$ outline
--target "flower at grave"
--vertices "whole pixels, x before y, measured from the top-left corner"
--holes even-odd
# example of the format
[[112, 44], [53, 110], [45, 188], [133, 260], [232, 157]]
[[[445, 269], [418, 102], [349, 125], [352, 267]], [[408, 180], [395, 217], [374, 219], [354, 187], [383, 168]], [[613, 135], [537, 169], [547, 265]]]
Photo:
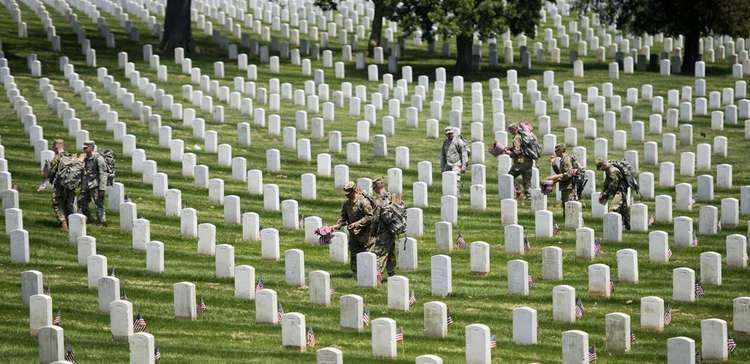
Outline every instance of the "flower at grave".
[[333, 228], [327, 225], [324, 225], [315, 230], [315, 234], [319, 236], [319, 241], [320, 245], [329, 245], [332, 239]]
[[544, 195], [549, 195], [553, 190], [554, 182], [553, 180], [546, 179], [541, 183], [540, 187], [541, 191]]
[[495, 141], [489, 149], [489, 153], [495, 157], [505, 153], [505, 146]]

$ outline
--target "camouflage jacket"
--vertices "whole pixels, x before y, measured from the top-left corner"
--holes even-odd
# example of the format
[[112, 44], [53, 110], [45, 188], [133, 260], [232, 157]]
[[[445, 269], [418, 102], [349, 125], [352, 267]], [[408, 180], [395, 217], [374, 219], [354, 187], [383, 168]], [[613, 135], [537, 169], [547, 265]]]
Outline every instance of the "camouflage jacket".
[[453, 166], [464, 167], [468, 164], [468, 155], [467, 146], [463, 139], [459, 136], [455, 136], [451, 139], [446, 139], [443, 144], [440, 163], [441, 171], [451, 170]]
[[344, 225], [353, 225], [349, 230], [350, 234], [357, 235], [364, 234], [368, 234], [370, 230], [370, 225], [374, 217], [372, 204], [367, 198], [359, 194], [353, 200], [347, 199], [344, 203], [341, 209], [341, 213], [337, 223]]
[[602, 194], [606, 199], [610, 199], [618, 193], [623, 192], [623, 185], [622, 187], [624, 181], [623, 176], [619, 169], [615, 167], [610, 165], [608, 169], [605, 172], [605, 180], [603, 186]]
[[573, 189], [573, 177], [574, 177], [572, 172], [574, 168], [573, 164], [573, 160], [571, 156], [565, 153], [562, 158], [559, 159], [559, 162], [554, 164], [553, 168], [557, 174], [563, 175], [558, 179], [559, 188], [562, 190]]
[[92, 189], [97, 187], [101, 190], [106, 189], [108, 177], [106, 171], [106, 163], [103, 157], [97, 153], [93, 153], [91, 156], [84, 159], [84, 170], [82, 176], [83, 179], [82, 184], [82, 188]]

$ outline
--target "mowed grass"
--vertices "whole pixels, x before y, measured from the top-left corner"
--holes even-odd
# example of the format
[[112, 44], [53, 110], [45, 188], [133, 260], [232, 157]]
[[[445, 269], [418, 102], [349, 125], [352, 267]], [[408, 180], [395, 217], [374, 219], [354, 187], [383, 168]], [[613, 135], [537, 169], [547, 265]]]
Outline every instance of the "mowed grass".
[[[435, 255], [434, 224], [440, 220], [439, 152], [442, 141], [425, 139], [424, 125], [430, 110], [426, 99], [417, 130], [405, 128], [405, 104], [398, 119], [396, 135], [388, 138], [389, 157], [373, 158], [371, 143], [361, 144], [362, 164], [350, 167], [350, 179], [384, 176], [393, 165], [395, 146], [409, 146], [412, 166], [403, 172], [404, 201], [412, 202], [411, 186], [416, 180], [416, 162], [432, 161], [434, 182], [429, 191], [430, 207], [424, 210], [425, 235], [419, 238], [419, 269], [401, 273], [408, 277], [419, 302], [409, 313], [387, 310], [387, 289], [358, 289], [347, 265], [331, 264], [325, 247], [303, 244], [303, 232], [281, 228], [281, 213], [263, 211], [262, 196], [249, 196], [245, 183], [231, 180], [231, 169], [217, 166], [216, 155], [203, 152], [203, 142], [192, 138], [192, 132], [140, 93], [135, 96], [162, 116], [162, 124], [173, 127], [173, 138], [184, 139], [187, 150], [198, 154], [198, 164], [210, 165], [211, 177], [225, 180], [225, 195], [241, 195], [242, 211], [260, 213], [262, 226], [280, 228], [281, 250], [304, 249], [306, 271], [323, 270], [330, 272], [336, 293], [331, 307], [311, 306], [307, 289], [285, 285], [283, 261], [261, 261], [259, 242], [242, 241], [241, 226], [224, 224], [222, 207], [209, 202], [207, 190], [194, 187], [192, 179], [181, 176], [181, 163], [169, 161], [169, 150], [158, 145], [158, 138], [148, 133], [148, 125], [131, 116], [96, 80], [96, 69], [86, 67], [71, 27], [59, 13], [48, 7], [67, 55], [86, 84], [118, 113], [149, 159], [157, 161], [159, 171], [169, 174], [169, 187], [182, 190], [183, 207], [197, 208], [200, 223], [208, 222], [217, 225], [217, 242], [234, 245], [236, 265], [251, 264], [268, 287], [277, 291], [285, 312], [302, 312], [317, 335], [318, 347], [333, 346], [343, 349], [346, 362], [381, 362], [371, 356], [370, 332], [352, 333], [339, 329], [339, 297], [344, 294], [361, 294], [371, 311], [370, 318], [391, 317], [406, 333], [396, 362], [409, 363], [422, 354], [438, 354], [448, 363], [464, 361], [464, 326], [474, 323], [486, 323], [497, 336], [498, 348], [492, 352], [494, 360], [508, 362], [559, 362], [561, 357], [561, 332], [571, 329], [585, 330], [605, 363], [665, 362], [667, 337], [690, 336], [700, 344], [700, 319], [724, 318], [739, 347], [732, 357], [733, 362], [750, 361], [749, 338], [732, 333], [732, 298], [748, 295], [747, 271], [724, 269], [722, 287], [705, 286], [707, 296], [692, 304], [671, 302], [671, 272], [676, 267], [692, 267], [699, 276], [699, 254], [705, 250], [725, 254], [725, 235], [746, 232], [745, 219], [738, 227], [725, 227], [717, 236], [700, 236], [699, 248], [673, 248], [672, 262], [662, 265], [648, 263], [648, 233], [625, 233], [621, 243], [604, 243], [604, 254], [594, 262], [609, 264], [617, 290], [609, 300], [587, 296], [587, 261], [575, 258], [575, 232], [568, 228], [552, 240], [534, 238], [534, 220], [528, 203], [518, 202], [519, 220], [534, 246], [528, 257], [507, 256], [503, 251], [495, 161], [487, 154], [487, 210], [480, 212], [469, 209], [469, 175], [465, 176], [461, 192], [458, 224], [453, 227], [454, 234], [462, 232], [468, 242], [485, 241], [491, 244], [491, 273], [482, 277], [469, 272], [469, 250], [452, 252], [453, 294], [442, 299], [430, 295], [430, 256]], [[3, 48], [20, 91], [33, 107], [46, 139], [64, 138], [70, 151], [75, 141], [41, 97], [37, 80], [29, 75], [24, 57], [35, 52], [43, 63], [43, 71], [63, 99], [69, 103], [100, 148], [118, 151], [117, 180], [125, 184], [128, 197], [137, 203], [138, 215], [151, 221], [151, 238], [165, 243], [165, 273], [146, 273], [145, 253], [131, 249], [131, 234], [119, 230], [118, 211], [108, 211], [108, 227], [88, 226], [88, 234], [97, 238], [97, 253], [107, 256], [110, 269], [115, 266], [124, 292], [134, 304], [134, 313], [143, 312], [161, 350], [163, 363], [194, 362], [314, 362], [314, 349], [301, 353], [282, 349], [280, 326], [254, 324], [255, 303], [233, 298], [233, 280], [214, 278], [214, 258], [196, 255], [196, 240], [180, 237], [179, 218], [164, 217], [164, 201], [153, 197], [151, 187], [142, 183], [103, 122], [72, 92], [58, 67], [58, 54], [51, 51], [39, 21], [26, 5], [20, 5], [29, 27], [29, 39], [18, 39], [10, 17], [0, 19]], [[98, 311], [96, 290], [87, 289], [86, 268], [77, 264], [76, 247], [57, 228], [50, 206], [51, 194], [34, 192], [39, 181], [39, 162], [33, 160], [33, 150], [9, 103], [2, 101], [0, 131], [10, 171], [19, 190], [25, 228], [30, 232], [31, 264], [10, 264], [7, 236], [0, 245], [0, 329], [0, 358], [13, 363], [37, 362], [37, 339], [28, 335], [28, 309], [20, 300], [20, 272], [33, 268], [44, 273], [44, 287], [51, 287], [55, 311], [61, 307], [66, 343], [73, 346], [78, 363], [128, 361], [128, 345], [111, 341], [109, 315]], [[236, 144], [236, 123], [253, 120], [225, 106], [226, 122], [218, 125], [198, 109], [198, 116], [206, 119], [206, 129], [219, 132], [219, 142], [233, 145], [233, 155], [246, 157], [249, 169], [264, 169], [264, 183], [278, 183], [282, 200], [297, 199], [303, 216], [321, 216], [326, 224], [335, 222], [343, 195], [333, 188], [333, 177], [318, 177], [317, 201], [301, 201], [300, 175], [317, 170], [315, 162], [297, 161], [296, 151], [283, 148], [281, 137], [268, 136], [266, 129], [252, 126], [252, 146], [241, 147]], [[726, 197], [739, 198], [739, 186], [749, 184], [743, 153], [750, 145], [744, 138], [743, 121], [718, 133], [710, 130], [710, 118], [702, 116], [694, 118], [694, 145], [679, 145], [677, 155], [660, 155], [659, 161], [673, 161], [679, 171], [679, 152], [694, 151], [697, 143], [711, 143], [715, 135], [729, 137], [729, 158], [713, 156], [713, 164], [734, 164], [734, 189], [716, 192], [713, 206]], [[133, 42], [111, 16], [104, 14], [117, 37], [117, 49], [107, 49], [94, 23], [77, 10], [98, 55], [97, 63], [132, 93], [137, 91], [117, 68], [117, 52], [125, 50], [141, 75], [156, 83], [156, 75], [141, 58], [141, 44], [159, 44], [140, 22], [141, 43]], [[576, 78], [576, 91], [585, 96], [587, 87], [612, 82], [616, 93], [624, 97], [626, 88], [652, 83], [656, 96], [694, 83], [694, 78], [678, 75], [664, 77], [652, 72], [623, 75], [616, 81], [608, 81], [606, 65], [586, 60], [586, 78]], [[523, 111], [511, 110], [505, 75], [509, 65], [486, 69], [472, 78], [483, 82], [485, 113], [484, 139], [488, 146], [493, 138], [490, 95], [487, 78], [499, 76], [503, 89], [507, 122], [535, 119], [527, 94]], [[628, 313], [637, 341], [629, 354], [609, 355], [604, 352], [604, 315], [613, 312]], [[560, 283], [574, 286], [586, 307], [585, 317], [573, 325], [552, 322], [551, 289]], [[194, 322], [173, 319], [173, 283], [193, 281], [210, 310]], [[232, 87], [232, 77], [245, 75], [208, 36], [195, 29], [200, 54], [192, 55], [193, 65], [213, 77], [213, 61], [224, 60], [227, 73], [221, 84]], [[674, 310], [674, 323], [659, 334], [639, 330], [640, 297], [661, 296]], [[529, 305], [538, 311], [539, 345], [518, 347], [512, 343], [512, 308]], [[449, 305], [455, 321], [445, 339], [423, 337], [423, 304], [434, 299]], [[507, 294], [507, 261], [527, 259], [535, 284], [528, 297]], [[414, 65], [415, 76], [425, 74], [434, 82], [434, 67], [452, 65], [452, 60], [418, 49], [411, 42], [400, 63]], [[557, 282], [541, 280], [541, 247], [560, 246], [564, 252], [564, 280]], [[617, 283], [616, 251], [625, 248], [638, 249], [640, 284]], [[280, 75], [271, 75], [268, 66], [251, 56], [251, 62], [258, 65], [258, 87], [268, 87], [267, 81], [275, 77], [301, 89], [305, 80], [298, 67], [283, 59]], [[555, 70], [557, 84], [574, 77], [568, 64], [534, 65], [531, 71], [519, 71], [519, 83], [525, 92], [526, 79], [536, 79], [542, 92], [542, 71]], [[169, 67], [169, 82], [156, 84], [189, 108], [189, 103], [181, 99], [181, 85], [190, 83], [189, 76], [181, 74], [171, 55], [162, 55], [161, 63]], [[357, 117], [349, 116], [347, 101], [324, 129], [342, 131], [344, 143], [355, 141]], [[344, 82], [367, 85], [368, 92], [377, 92], [377, 82], [368, 82], [366, 74], [347, 63], [347, 79], [335, 80], [332, 69], [324, 69], [332, 93]], [[709, 67], [708, 90], [734, 86], [727, 62]], [[265, 149], [278, 148], [282, 154], [282, 173], [265, 172]], [[294, 113], [302, 108], [285, 99], [280, 114], [283, 126], [294, 126]], [[468, 137], [472, 97], [468, 77], [464, 97], [463, 129]], [[648, 121], [651, 103], [641, 100], [634, 108], [634, 120]], [[602, 236], [601, 222], [590, 217], [590, 201], [585, 200], [585, 224]], [[574, 121], [579, 130], [579, 144], [589, 148], [589, 166], [593, 165], [593, 140], [583, 138], [583, 123]], [[447, 84], [441, 127], [447, 124], [452, 86]], [[328, 151], [328, 141], [312, 140], [313, 156]], [[690, 211], [674, 211], [674, 216], [690, 216], [697, 222], [700, 202]], [[561, 209], [551, 196], [548, 205], [562, 226]], [[332, 165], [346, 163], [346, 154], [334, 154]], [[623, 151], [614, 149], [610, 141], [610, 159], [622, 158]], [[599, 121], [599, 136], [608, 137], [602, 130], [601, 115], [594, 115], [592, 104], [589, 113]], [[643, 154], [643, 144], [629, 141], [628, 148]], [[672, 236], [672, 224], [658, 224], [650, 229], [666, 230]], [[640, 169], [658, 175], [658, 167], [641, 164]], [[550, 170], [544, 157], [540, 160], [540, 175]], [[694, 178], [677, 176], [675, 182], [694, 183]], [[656, 194], [674, 194], [672, 189], [657, 187]], [[310, 138], [309, 131], [297, 130], [297, 138]], [[381, 124], [371, 126], [370, 136], [380, 133]], [[647, 134], [647, 140], [661, 141], [661, 136]], [[562, 142], [562, 127], [553, 129]], [[597, 189], [601, 189], [602, 175], [597, 175]], [[313, 61], [314, 68], [322, 68], [322, 61]], [[631, 127], [618, 123], [618, 128], [629, 131]], [[653, 214], [653, 201], [645, 201]], [[557, 113], [550, 113], [555, 126]], [[378, 111], [378, 120], [388, 112]], [[698, 173], [715, 174], [715, 169]]]

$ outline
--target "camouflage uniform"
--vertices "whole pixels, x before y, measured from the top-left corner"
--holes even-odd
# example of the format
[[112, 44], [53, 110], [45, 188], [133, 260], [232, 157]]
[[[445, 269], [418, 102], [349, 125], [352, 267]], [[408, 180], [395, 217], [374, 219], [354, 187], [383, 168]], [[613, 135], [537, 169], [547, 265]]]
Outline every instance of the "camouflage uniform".
[[449, 171], [454, 171], [460, 174], [463, 167], [464, 169], [468, 164], [468, 156], [467, 145], [460, 136], [454, 134], [452, 139], [446, 139], [443, 144], [441, 154], [440, 167], [442, 172]]
[[565, 210], [564, 208], [567, 201], [578, 201], [577, 193], [574, 182], [573, 168], [573, 160], [571, 156], [567, 154], [564, 154], [557, 162], [553, 164], [553, 170], [558, 174], [562, 175], [557, 181], [561, 196], [561, 203], [563, 207], [563, 217]]
[[92, 198], [97, 210], [97, 220], [100, 224], [105, 222], [105, 217], [104, 198], [107, 184], [108, 176], [106, 172], [106, 162], [102, 156], [95, 152], [90, 157], [86, 157], [84, 161], [83, 180], [82, 180], [79, 212], [88, 217], [89, 208], [89, 204]]
[[396, 261], [394, 249], [395, 249], [395, 234], [391, 233], [379, 218], [378, 210], [383, 207], [391, 203], [389, 193], [385, 192], [381, 194], [372, 196], [375, 204], [376, 212], [373, 221], [373, 229], [372, 233], [375, 240], [370, 249], [371, 252], [377, 255], [377, 268], [381, 275], [385, 276], [386, 270], [389, 277], [395, 274]]
[[57, 218], [60, 223], [67, 223], [67, 216], [71, 214], [75, 213], [75, 189], [68, 189], [56, 178], [59, 167], [60, 161], [64, 153], [56, 153], [52, 160], [49, 163], [49, 179], [52, 183], [53, 188], [52, 195], [52, 206]]
[[531, 187], [532, 169], [534, 164], [532, 159], [531, 159], [524, 154], [522, 147], [522, 143], [520, 134], [516, 134], [513, 138], [512, 144], [510, 147], [510, 155], [513, 161], [511, 169], [508, 173], [514, 177], [514, 179], [521, 175], [523, 182], [523, 186], [522, 190], [527, 198], [529, 197], [529, 190]]
[[608, 210], [611, 212], [616, 212], [620, 214], [622, 218], [623, 226], [628, 230], [630, 230], [630, 208], [627, 199], [627, 186], [624, 177], [618, 168], [612, 165], [611, 164], [605, 172], [605, 179], [602, 193], [600, 198], [608, 200]]
[[[348, 244], [350, 253], [350, 262], [351, 270], [356, 273], [357, 269], [356, 262], [356, 254], [367, 251], [371, 244], [371, 223], [373, 219], [373, 207], [369, 200], [360, 194], [358, 194], [352, 199], [347, 199], [342, 206], [341, 213], [337, 223], [348, 228], [349, 236]], [[347, 227], [353, 225], [353, 227]]]

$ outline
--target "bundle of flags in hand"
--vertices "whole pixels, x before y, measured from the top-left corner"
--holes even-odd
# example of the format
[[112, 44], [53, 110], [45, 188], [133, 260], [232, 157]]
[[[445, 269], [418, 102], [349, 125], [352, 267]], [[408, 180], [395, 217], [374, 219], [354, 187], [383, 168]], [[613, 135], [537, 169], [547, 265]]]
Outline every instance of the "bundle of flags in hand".
[[327, 225], [325, 225], [320, 227], [315, 230], [315, 234], [319, 236], [319, 244], [322, 245], [329, 245], [332, 239], [333, 228]]
[[455, 243], [457, 248], [457, 249], [461, 249], [461, 250], [466, 248], [466, 243], [464, 239], [464, 237], [462, 233], [459, 233]]

